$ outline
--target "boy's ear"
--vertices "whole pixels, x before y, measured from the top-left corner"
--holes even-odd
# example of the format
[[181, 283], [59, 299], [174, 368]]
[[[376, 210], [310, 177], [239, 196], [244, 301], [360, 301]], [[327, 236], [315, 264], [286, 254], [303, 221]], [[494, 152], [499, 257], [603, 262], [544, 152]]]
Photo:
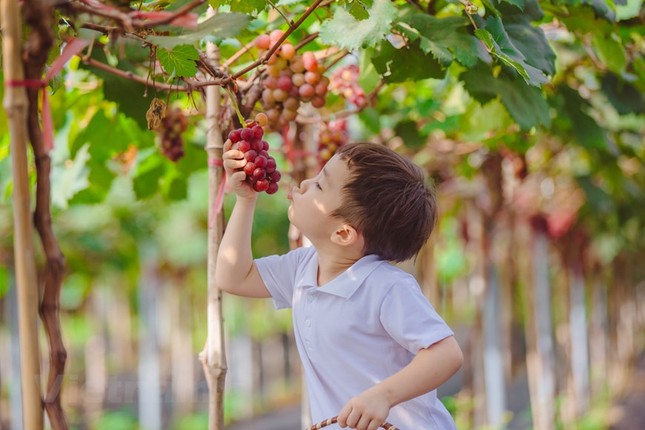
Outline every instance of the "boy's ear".
[[354, 245], [359, 239], [359, 234], [357, 230], [351, 226], [347, 224], [342, 224], [333, 232], [331, 238], [332, 242], [342, 246]]

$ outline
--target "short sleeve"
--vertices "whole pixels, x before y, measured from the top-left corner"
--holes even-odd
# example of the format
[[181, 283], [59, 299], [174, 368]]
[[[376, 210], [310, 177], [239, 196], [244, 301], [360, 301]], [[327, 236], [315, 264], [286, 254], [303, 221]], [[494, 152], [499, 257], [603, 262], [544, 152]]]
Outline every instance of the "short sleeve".
[[302, 247], [281, 255], [274, 255], [257, 259], [255, 261], [256, 266], [260, 275], [272, 298], [276, 309], [288, 308], [292, 306], [294, 286], [299, 273], [315, 251], [312, 247], [306, 248]]
[[454, 334], [452, 331], [435, 310], [429, 301], [422, 293], [415, 279], [411, 278], [393, 286], [386, 295], [381, 305], [380, 322], [391, 337], [404, 348], [414, 354], [420, 350], [428, 347]]

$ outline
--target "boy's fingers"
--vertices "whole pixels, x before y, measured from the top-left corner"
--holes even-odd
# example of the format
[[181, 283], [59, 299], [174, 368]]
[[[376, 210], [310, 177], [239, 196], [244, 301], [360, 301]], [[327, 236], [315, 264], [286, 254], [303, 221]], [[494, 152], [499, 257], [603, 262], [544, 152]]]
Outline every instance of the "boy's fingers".
[[232, 183], [239, 182], [243, 182], [246, 178], [246, 173], [242, 171], [238, 171], [238, 172], [233, 173], [230, 178]]
[[231, 149], [233, 143], [232, 142], [230, 139], [227, 139], [224, 144], [223, 147], [224, 151], [227, 151]]
[[243, 159], [244, 157], [244, 153], [238, 150], [228, 150], [223, 153], [222, 158], [225, 159]]
[[230, 170], [234, 170], [243, 168], [246, 164], [246, 160], [229, 159], [225, 159], [223, 162], [225, 169]]

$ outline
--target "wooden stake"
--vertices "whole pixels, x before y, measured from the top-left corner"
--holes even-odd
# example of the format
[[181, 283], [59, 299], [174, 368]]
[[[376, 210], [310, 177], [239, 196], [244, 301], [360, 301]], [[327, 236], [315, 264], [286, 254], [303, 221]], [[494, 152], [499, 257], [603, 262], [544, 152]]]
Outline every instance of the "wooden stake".
[[[208, 127], [206, 149], [209, 161], [209, 210], [207, 278], [208, 290], [207, 319], [208, 331], [205, 349], [200, 355], [209, 389], [209, 430], [223, 430], [223, 408], [224, 386], [227, 370], [227, 365], [225, 353], [222, 308], [222, 292], [215, 287], [215, 272], [217, 255], [223, 234], [224, 226], [223, 210], [216, 214], [215, 201], [216, 195], [222, 179], [223, 168], [221, 164], [223, 147], [222, 133], [219, 123], [219, 116], [221, 100], [220, 87], [211, 86], [206, 88], [206, 114]], [[208, 42], [207, 49], [207, 55], [214, 65], [219, 64], [219, 52], [216, 45]], [[210, 7], [207, 15], [211, 16], [215, 13]]]
[[43, 429], [43, 411], [41, 391], [40, 358], [38, 339], [38, 306], [39, 298], [32, 235], [32, 231], [27, 153], [27, 134], [26, 123], [28, 103], [24, 87], [6, 85], [9, 82], [18, 82], [24, 80], [23, 65], [21, 59], [21, 19], [17, 0], [1, 0], [0, 14], [2, 33], [4, 79], [6, 84], [4, 103], [9, 123], [13, 177], [14, 247], [17, 284], [21, 367], [21, 378], [24, 428], [31, 430]]

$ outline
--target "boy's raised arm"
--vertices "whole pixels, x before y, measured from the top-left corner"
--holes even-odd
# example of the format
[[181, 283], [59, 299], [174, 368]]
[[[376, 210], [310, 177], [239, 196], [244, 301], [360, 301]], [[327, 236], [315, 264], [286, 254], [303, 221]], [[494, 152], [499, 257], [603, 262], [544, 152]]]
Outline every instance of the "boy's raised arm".
[[235, 192], [237, 199], [226, 228], [218, 251], [215, 275], [215, 284], [222, 290], [239, 296], [264, 298], [271, 297], [261, 278], [253, 261], [251, 242], [253, 219], [257, 197], [257, 193], [245, 182], [246, 174], [240, 170], [245, 164], [243, 152], [236, 150], [231, 150], [231, 142], [227, 141], [224, 147], [223, 162], [231, 189]]

